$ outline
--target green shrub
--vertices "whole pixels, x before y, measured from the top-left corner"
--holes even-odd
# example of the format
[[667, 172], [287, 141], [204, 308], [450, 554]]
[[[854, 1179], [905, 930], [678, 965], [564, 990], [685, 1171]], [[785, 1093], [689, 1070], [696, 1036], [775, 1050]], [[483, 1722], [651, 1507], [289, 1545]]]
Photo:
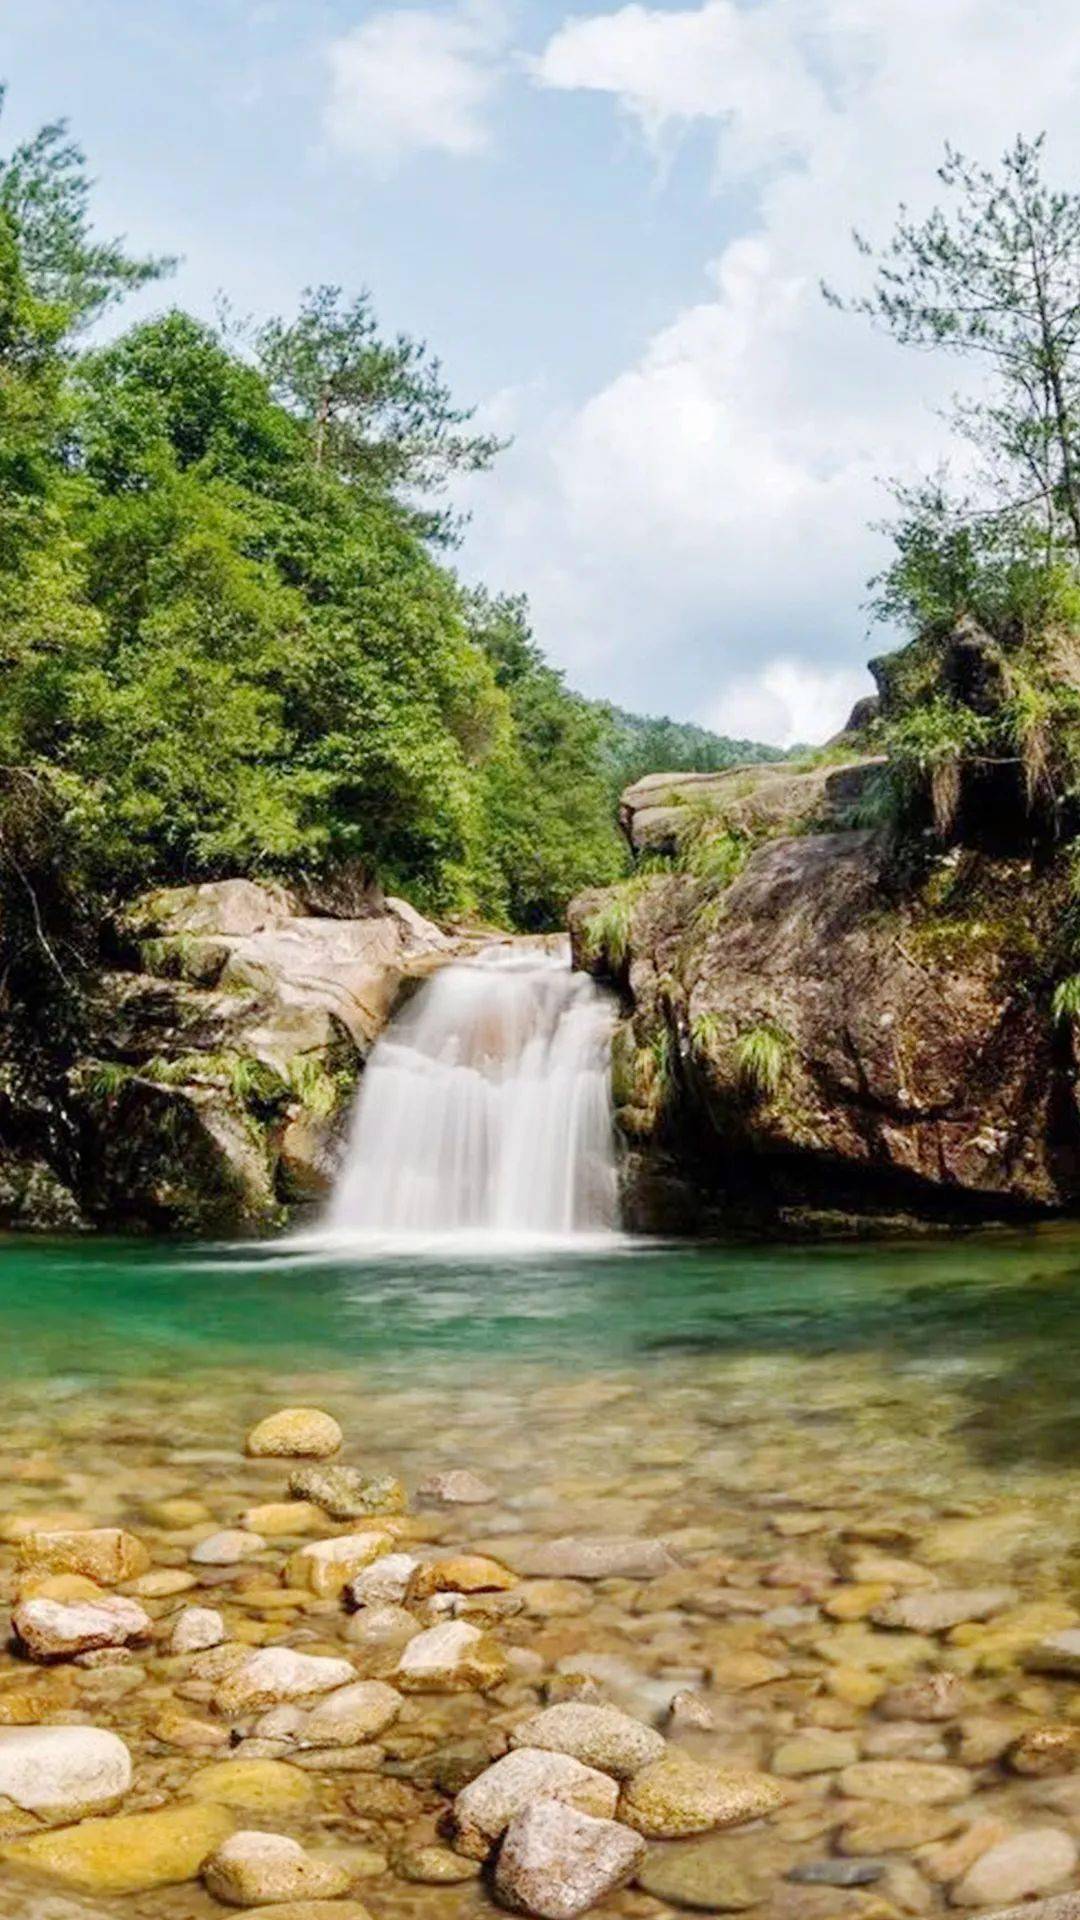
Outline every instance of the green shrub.
[[749, 1097], [770, 1100], [775, 1099], [784, 1081], [788, 1069], [793, 1043], [789, 1034], [776, 1022], [767, 1019], [747, 1029], [738, 1036], [735, 1045], [735, 1058], [740, 1084]]

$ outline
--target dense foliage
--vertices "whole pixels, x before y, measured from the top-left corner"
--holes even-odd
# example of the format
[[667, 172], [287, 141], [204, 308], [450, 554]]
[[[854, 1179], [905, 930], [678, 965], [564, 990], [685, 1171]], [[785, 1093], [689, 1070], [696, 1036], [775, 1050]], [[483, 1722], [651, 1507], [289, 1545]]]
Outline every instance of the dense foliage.
[[637, 715], [603, 702], [597, 707], [605, 722], [604, 757], [612, 793], [618, 795], [623, 788], [650, 773], [678, 771], [717, 772], [742, 763], [783, 759], [784, 751], [754, 742], [719, 735], [693, 723], [678, 722], [669, 718]]

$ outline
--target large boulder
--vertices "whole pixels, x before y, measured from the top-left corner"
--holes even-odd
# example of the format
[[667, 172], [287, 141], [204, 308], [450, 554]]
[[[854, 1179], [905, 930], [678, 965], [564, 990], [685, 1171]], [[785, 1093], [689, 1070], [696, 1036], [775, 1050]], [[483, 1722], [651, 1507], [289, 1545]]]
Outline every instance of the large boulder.
[[257, 1232], [281, 1223], [290, 1208], [322, 1201], [334, 1183], [352, 1090], [372, 1045], [412, 982], [456, 952], [456, 942], [406, 904], [356, 885], [346, 897], [358, 910], [354, 919], [311, 913], [305, 900], [277, 885], [234, 879], [154, 892], [130, 904], [115, 922], [110, 967], [96, 979], [82, 1052], [68, 1075], [66, 1102], [78, 1133], [76, 1196], [92, 1223], [193, 1233]]
[[923, 885], [895, 891], [884, 839], [869, 830], [774, 839], [757, 850], [732, 885], [720, 893], [686, 877], [657, 877], [636, 892], [626, 948], [613, 958], [589, 934], [602, 920], [595, 894], [574, 905], [571, 921], [579, 961], [622, 982], [629, 1015], [616, 1041], [616, 1099], [631, 1151], [631, 1213], [641, 1225], [700, 1227], [720, 1218], [833, 1227], [850, 1218], [994, 1217], [1067, 1207], [1080, 1197], [1080, 1136], [1063, 1043], [1054, 1026], [1037, 962], [1058, 909], [1051, 886], [1033, 876], [1029, 863], [950, 855]]
[[738, 766], [715, 773], [663, 773], [646, 776], [625, 790], [620, 801], [619, 821], [635, 854], [677, 855], [688, 837], [705, 820], [757, 839], [804, 830], [811, 824], [826, 827], [845, 824], [880, 760], [854, 757], [843, 764], [826, 764], [802, 770], [783, 762]]

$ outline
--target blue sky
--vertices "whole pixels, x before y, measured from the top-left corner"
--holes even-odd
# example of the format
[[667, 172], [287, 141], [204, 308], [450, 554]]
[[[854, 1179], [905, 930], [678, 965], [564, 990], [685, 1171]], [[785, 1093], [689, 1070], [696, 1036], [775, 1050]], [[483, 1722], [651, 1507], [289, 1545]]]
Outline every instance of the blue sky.
[[1066, 0], [711, 0], [688, 6], [567, 7], [549, 0], [439, 0], [410, 6], [322, 0], [0, 0], [0, 71], [10, 84], [5, 140], [65, 113], [92, 159], [101, 226], [185, 257], [169, 297], [208, 314], [220, 289], [244, 312], [288, 311], [308, 282], [370, 287], [385, 325], [425, 336], [441, 354], [456, 393], [516, 440], [494, 473], [468, 485], [472, 522], [460, 566], [495, 587], [529, 592], [541, 643], [583, 691], [776, 740], [825, 735], [864, 686], [864, 584], [882, 549], [865, 524], [883, 511], [879, 475], [932, 465], [943, 444], [935, 410], [946, 376], [824, 308], [816, 287], [821, 274], [852, 281], [851, 223], [885, 233], [897, 200], [927, 203], [946, 136], [990, 159], [1017, 132], [1049, 128], [1054, 169], [1074, 181], [1080, 157], [1080, 22]]

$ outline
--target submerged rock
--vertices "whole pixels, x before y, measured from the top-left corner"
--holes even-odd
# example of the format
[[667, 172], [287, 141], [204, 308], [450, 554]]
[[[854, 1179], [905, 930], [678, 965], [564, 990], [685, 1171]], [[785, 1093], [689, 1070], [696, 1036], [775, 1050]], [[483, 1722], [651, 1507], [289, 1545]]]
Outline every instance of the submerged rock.
[[501, 1903], [514, 1911], [540, 1916], [540, 1920], [574, 1920], [629, 1879], [643, 1856], [645, 1844], [639, 1836], [610, 1819], [597, 1819], [555, 1799], [539, 1799], [518, 1812], [508, 1826], [495, 1870], [495, 1890]]
[[625, 1780], [665, 1752], [666, 1742], [661, 1734], [613, 1706], [566, 1702], [553, 1705], [516, 1727], [511, 1736], [512, 1745], [567, 1753], [584, 1764]]
[[421, 1503], [433, 1505], [484, 1504], [492, 1502], [497, 1498], [496, 1490], [469, 1469], [454, 1469], [429, 1475], [417, 1489], [417, 1498]]
[[53, 1819], [63, 1815], [73, 1820], [120, 1798], [131, 1786], [132, 1768], [128, 1746], [114, 1734], [99, 1728], [76, 1726], [45, 1726], [0, 1729], [0, 1796], [25, 1811]]
[[598, 1818], [611, 1819], [615, 1813], [619, 1789], [609, 1776], [586, 1766], [566, 1754], [520, 1748], [504, 1756], [465, 1786], [455, 1798], [452, 1817], [455, 1848], [476, 1859], [486, 1859], [516, 1814], [539, 1800], [555, 1800]]
[[679, 1838], [760, 1818], [784, 1806], [789, 1796], [786, 1788], [768, 1775], [746, 1768], [724, 1768], [700, 1762], [674, 1749], [639, 1771], [621, 1792], [618, 1817], [650, 1839]]
[[346, 1521], [380, 1513], [395, 1514], [403, 1512], [407, 1504], [405, 1490], [400, 1481], [390, 1474], [367, 1475], [352, 1467], [336, 1464], [304, 1466], [293, 1471], [289, 1480], [289, 1491], [295, 1498], [311, 1502], [338, 1521]]
[[321, 1410], [309, 1408], [288, 1408], [265, 1417], [248, 1434], [244, 1450], [252, 1457], [309, 1457], [321, 1459], [332, 1455], [340, 1449], [343, 1439], [341, 1428], [333, 1418]]
[[184, 1803], [158, 1811], [85, 1820], [78, 1825], [0, 1845], [0, 1856], [15, 1863], [26, 1865], [80, 1891], [110, 1895], [137, 1893], [196, 1879], [207, 1856], [234, 1830], [234, 1817], [221, 1805]]
[[117, 1595], [102, 1594], [100, 1599], [65, 1602], [43, 1596], [23, 1600], [14, 1609], [12, 1619], [17, 1637], [31, 1658], [40, 1661], [69, 1658], [100, 1649], [124, 1647], [149, 1637], [153, 1626], [149, 1615], [137, 1601]]
[[310, 1855], [298, 1841], [285, 1835], [242, 1830], [231, 1835], [216, 1848], [203, 1867], [203, 1879], [208, 1891], [225, 1904], [247, 1907], [299, 1899], [324, 1900], [347, 1892], [352, 1876], [342, 1866]]

